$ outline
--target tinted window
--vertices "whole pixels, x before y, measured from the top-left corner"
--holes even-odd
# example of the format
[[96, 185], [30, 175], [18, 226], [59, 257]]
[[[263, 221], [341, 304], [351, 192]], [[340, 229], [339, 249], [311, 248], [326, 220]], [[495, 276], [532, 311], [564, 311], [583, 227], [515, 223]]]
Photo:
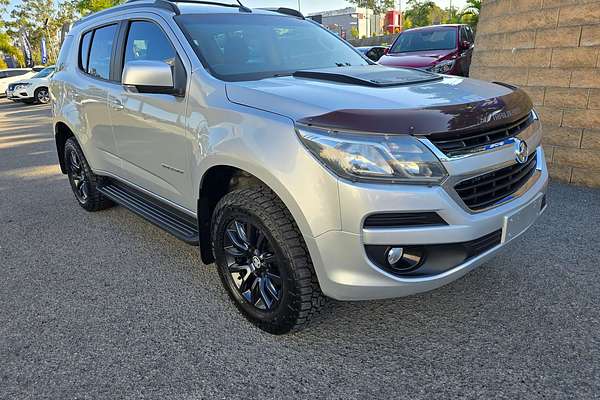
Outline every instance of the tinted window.
[[44, 78], [51, 74], [53, 71], [54, 73], [54, 67], [48, 67], [39, 72], [31, 78]]
[[468, 40], [472, 43], [474, 43], [474, 35], [472, 30], [471, 27], [466, 27]]
[[85, 34], [82, 38], [81, 42], [79, 62], [81, 69], [87, 72], [88, 62], [88, 58], [91, 41], [92, 36], [94, 31], [90, 31]]
[[468, 38], [466, 30], [464, 27], [461, 27], [460, 30], [460, 42], [468, 41]]
[[175, 61], [176, 53], [169, 40], [159, 26], [153, 23], [144, 21], [135, 21], [131, 23], [126, 44], [124, 62], [135, 60], [148, 60], [163, 61], [173, 65]]
[[213, 15], [183, 15], [176, 18], [199, 57], [211, 72], [218, 77], [225, 80], [253, 80], [281, 74], [289, 74], [297, 70], [344, 66], [356, 66], [369, 64], [346, 43], [315, 23], [295, 18], [271, 15], [211, 14]]
[[440, 50], [450, 50], [456, 48], [456, 39], [457, 33], [456, 28], [437, 28], [433, 29], [423, 29], [409, 30], [402, 33], [395, 42], [390, 50], [390, 53], [423, 51]]
[[90, 75], [104, 79], [110, 79], [110, 69], [112, 48], [116, 32], [117, 32], [117, 25], [111, 25], [95, 30], [89, 54], [89, 59], [87, 71]]
[[7, 77], [7, 73], [4, 71], [0, 71], [0, 79], [5, 78]]

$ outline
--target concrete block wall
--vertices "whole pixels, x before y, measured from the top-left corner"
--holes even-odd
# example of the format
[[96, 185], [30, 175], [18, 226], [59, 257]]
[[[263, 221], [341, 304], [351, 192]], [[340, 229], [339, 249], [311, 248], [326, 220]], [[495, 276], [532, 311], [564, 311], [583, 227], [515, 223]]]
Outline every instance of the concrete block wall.
[[545, 130], [544, 147], [552, 178], [585, 186], [600, 187], [600, 0], [483, 0], [470, 77], [491, 81], [502, 81], [519, 86], [528, 92], [540, 114]]

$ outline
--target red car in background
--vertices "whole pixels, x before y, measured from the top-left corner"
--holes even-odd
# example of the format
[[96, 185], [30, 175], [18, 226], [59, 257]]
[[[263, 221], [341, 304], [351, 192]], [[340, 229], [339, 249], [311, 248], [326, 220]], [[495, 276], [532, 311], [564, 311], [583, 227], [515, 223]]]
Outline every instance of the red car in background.
[[428, 70], [437, 73], [464, 76], [468, 76], [474, 44], [474, 34], [470, 26], [459, 24], [439, 25], [412, 29], [402, 32], [393, 43], [388, 53], [379, 60], [379, 64], [394, 67], [410, 67]]

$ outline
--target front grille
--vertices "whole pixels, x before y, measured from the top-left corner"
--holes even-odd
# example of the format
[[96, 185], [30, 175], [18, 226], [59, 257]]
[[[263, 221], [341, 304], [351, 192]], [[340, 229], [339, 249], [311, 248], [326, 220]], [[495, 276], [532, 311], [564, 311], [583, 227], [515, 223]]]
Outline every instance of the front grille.
[[493, 130], [483, 132], [479, 130], [460, 131], [456, 132], [434, 134], [427, 137], [437, 148], [449, 157], [467, 154], [477, 150], [485, 146], [500, 142], [508, 138], [515, 137], [530, 125], [534, 120], [533, 114], [531, 113], [515, 123]]
[[384, 213], [371, 215], [365, 219], [364, 226], [366, 228], [391, 228], [396, 227], [419, 226], [446, 225], [448, 224], [435, 212], [422, 212], [418, 213]]
[[536, 158], [537, 152], [534, 152], [525, 164], [517, 164], [475, 177], [461, 182], [455, 186], [455, 190], [466, 205], [471, 209], [476, 211], [484, 209], [493, 205], [505, 199], [521, 188], [529, 179], [533, 174], [537, 165]]

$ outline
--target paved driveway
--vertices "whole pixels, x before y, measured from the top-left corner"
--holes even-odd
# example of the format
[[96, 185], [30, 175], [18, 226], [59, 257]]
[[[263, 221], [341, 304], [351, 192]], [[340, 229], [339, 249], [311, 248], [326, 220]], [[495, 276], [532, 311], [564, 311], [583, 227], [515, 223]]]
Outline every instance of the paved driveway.
[[433, 292], [396, 300], [346, 303], [332, 301], [319, 324], [297, 335], [274, 337], [253, 328], [237, 312], [222, 289], [214, 266], [201, 266], [196, 247], [190, 247], [120, 207], [97, 213], [86, 213], [75, 202], [66, 178], [59, 173], [46, 107], [10, 104], [0, 99], [0, 399], [50, 398], [54, 399], [139, 398], [174, 399], [221, 398], [507, 398], [590, 398], [600, 396], [600, 191], [552, 184], [549, 199], [550, 208], [536, 226], [492, 261], [453, 284]]

